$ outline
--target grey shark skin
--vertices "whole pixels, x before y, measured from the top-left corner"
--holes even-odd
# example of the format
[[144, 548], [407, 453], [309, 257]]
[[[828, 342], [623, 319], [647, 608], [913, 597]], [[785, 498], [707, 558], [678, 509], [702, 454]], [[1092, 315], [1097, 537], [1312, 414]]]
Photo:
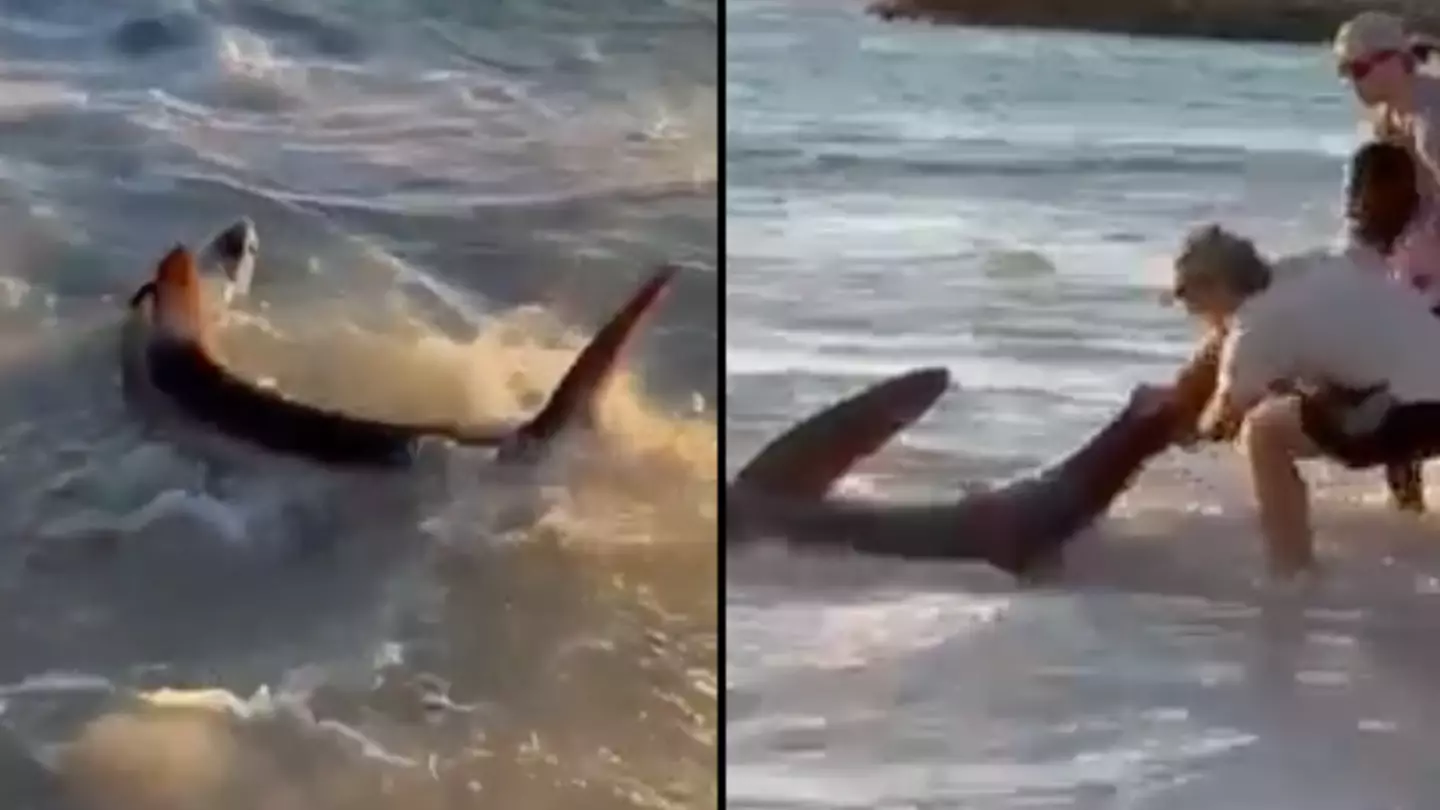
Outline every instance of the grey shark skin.
[[1118, 414], [1077, 449], [1059, 461], [988, 490], [965, 493], [949, 503], [894, 504], [830, 495], [829, 488], [855, 464], [927, 412], [950, 384], [947, 370], [927, 367], [887, 379], [803, 421], [764, 448], [729, 484], [725, 502], [727, 550], [771, 538], [799, 548], [821, 548], [894, 558], [983, 562], [1021, 578], [1034, 573], [1040, 564], [1054, 559], [1065, 545], [1104, 513], [1149, 459], [1170, 446], [1180, 415], [1171, 404], [1144, 404], [1134, 395]]
[[[178, 245], [160, 262], [153, 280], [142, 285], [131, 298], [120, 342], [121, 382], [126, 401], [138, 416], [152, 424], [161, 422], [186, 444], [207, 454], [230, 458], [255, 452], [337, 472], [367, 472], [409, 468], [422, 448], [441, 442], [493, 449], [501, 461], [531, 461], [567, 428], [589, 424], [603, 387], [624, 357], [628, 344], [668, 288], [678, 269], [666, 265], [650, 276], [580, 352], [543, 407], [532, 418], [516, 424], [472, 426], [440, 424], [401, 424], [359, 418], [309, 405], [237, 377], [216, 359], [210, 344], [213, 327], [202, 304], [196, 260]], [[199, 255], [218, 265], [239, 295], [246, 291], [258, 243], [253, 224], [244, 219], [219, 234]]]

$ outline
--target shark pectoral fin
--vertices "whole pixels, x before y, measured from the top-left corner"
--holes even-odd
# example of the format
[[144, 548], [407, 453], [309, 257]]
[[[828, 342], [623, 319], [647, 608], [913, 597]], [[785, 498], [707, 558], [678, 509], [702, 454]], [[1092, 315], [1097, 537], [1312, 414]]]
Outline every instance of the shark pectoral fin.
[[641, 324], [656, 305], [677, 274], [678, 267], [666, 264], [652, 274], [638, 289], [621, 309], [604, 325], [581, 351], [539, 412], [504, 441], [516, 444], [542, 444], [551, 440], [567, 427], [581, 420], [592, 418], [605, 385], [618, 367], [627, 347]]
[[148, 301], [152, 300], [156, 293], [156, 284], [152, 281], [147, 281], [138, 288], [132, 295], [128, 301], [128, 308], [132, 310], [138, 309]]
[[732, 486], [753, 488], [774, 494], [818, 500], [861, 459], [874, 453], [900, 431], [915, 422], [929, 410], [949, 386], [950, 378], [947, 369], [935, 367], [919, 369], [889, 378], [806, 419], [768, 444], [737, 475]]

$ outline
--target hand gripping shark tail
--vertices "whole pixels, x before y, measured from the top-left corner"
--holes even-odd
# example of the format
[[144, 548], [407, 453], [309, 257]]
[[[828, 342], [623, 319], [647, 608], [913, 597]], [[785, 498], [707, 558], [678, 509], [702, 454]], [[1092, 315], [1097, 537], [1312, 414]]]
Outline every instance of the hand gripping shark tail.
[[831, 486], [860, 460], [923, 415], [946, 389], [949, 377], [943, 369], [922, 369], [890, 378], [810, 417], [768, 445], [732, 481], [726, 495], [726, 544], [732, 547], [767, 537], [801, 547], [827, 547], [866, 555], [916, 559], [983, 562], [1018, 577], [1030, 574], [1101, 516], [1149, 460], [1165, 450], [1198, 416], [1214, 386], [1218, 341], [1212, 341], [1191, 360], [1164, 396], [1147, 397], [1138, 391], [1121, 411], [1074, 451], [1051, 465], [988, 490], [963, 494], [953, 502], [890, 504], [829, 496]]

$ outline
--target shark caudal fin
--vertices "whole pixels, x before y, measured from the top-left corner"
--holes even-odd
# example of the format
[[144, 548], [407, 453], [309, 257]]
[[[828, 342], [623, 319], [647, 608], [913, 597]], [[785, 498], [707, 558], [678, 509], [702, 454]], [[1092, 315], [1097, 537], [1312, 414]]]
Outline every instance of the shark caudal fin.
[[811, 499], [821, 499], [836, 482], [861, 459], [874, 453], [900, 431], [912, 424], [928, 411], [950, 385], [949, 372], [942, 368], [923, 368], [892, 377], [844, 400], [806, 419], [767, 445], [737, 475], [731, 486], [763, 490], [768, 494]]
[[223, 302], [228, 305], [234, 299], [248, 297], [259, 247], [258, 231], [250, 218], [242, 218], [217, 234], [198, 254], [202, 264], [219, 268], [228, 281], [223, 294]]
[[[666, 265], [657, 270], [631, 297], [627, 302], [596, 334], [582, 350], [555, 388], [545, 405], [532, 419], [499, 440], [502, 458], [523, 454], [524, 449], [547, 443], [572, 424], [591, 418], [601, 392], [615, 371], [637, 329], [656, 305], [678, 272], [678, 266]], [[462, 441], [473, 444], [491, 443], [480, 437]]]

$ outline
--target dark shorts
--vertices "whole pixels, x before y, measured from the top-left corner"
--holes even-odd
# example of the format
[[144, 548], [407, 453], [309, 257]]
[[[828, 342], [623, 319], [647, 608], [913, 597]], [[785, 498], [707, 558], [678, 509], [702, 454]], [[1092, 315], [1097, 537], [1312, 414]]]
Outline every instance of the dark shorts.
[[1360, 395], [1326, 395], [1308, 394], [1301, 397], [1301, 427], [1323, 454], [1355, 469], [1419, 462], [1440, 455], [1440, 402], [1393, 403], [1381, 405]]
[[[1393, 404], [1376, 420], [1359, 420], [1368, 424], [1358, 430], [1345, 424], [1357, 407], [1363, 408], [1369, 392], [1349, 392], [1333, 390], [1327, 393], [1306, 393], [1301, 396], [1302, 429], [1323, 454], [1351, 468], [1391, 467], [1392, 488], [1397, 476], [1405, 474], [1404, 468], [1410, 467], [1409, 475], [1418, 477], [1419, 463], [1440, 455], [1440, 402]], [[1440, 317], [1440, 304], [1430, 310], [1435, 317]]]

